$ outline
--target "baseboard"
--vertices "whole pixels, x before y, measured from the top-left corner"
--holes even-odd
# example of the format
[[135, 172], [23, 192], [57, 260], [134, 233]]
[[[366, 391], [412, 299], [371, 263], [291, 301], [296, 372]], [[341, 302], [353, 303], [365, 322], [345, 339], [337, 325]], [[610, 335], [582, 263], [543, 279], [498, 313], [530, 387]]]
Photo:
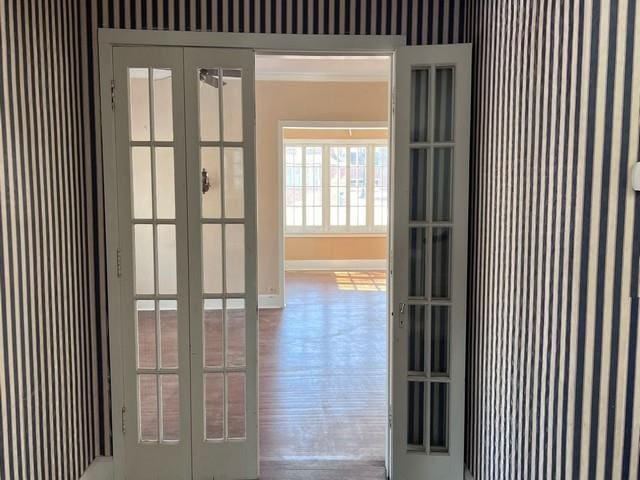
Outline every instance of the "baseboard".
[[261, 309], [275, 309], [284, 308], [284, 302], [281, 294], [261, 294], [258, 298], [258, 307]]
[[285, 260], [285, 270], [299, 270], [303, 271], [314, 270], [326, 270], [330, 271], [343, 270], [387, 270], [387, 259], [354, 259], [352, 260]]
[[113, 457], [96, 457], [80, 478], [80, 480], [113, 480]]

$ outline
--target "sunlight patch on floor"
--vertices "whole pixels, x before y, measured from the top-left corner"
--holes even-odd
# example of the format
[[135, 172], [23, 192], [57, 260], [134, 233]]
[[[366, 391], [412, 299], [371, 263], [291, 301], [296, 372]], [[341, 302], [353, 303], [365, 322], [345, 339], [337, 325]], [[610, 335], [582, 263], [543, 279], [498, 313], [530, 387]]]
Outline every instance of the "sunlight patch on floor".
[[386, 291], [387, 277], [386, 272], [381, 271], [371, 272], [356, 271], [350, 272], [334, 272], [337, 286], [339, 290], [352, 291]]

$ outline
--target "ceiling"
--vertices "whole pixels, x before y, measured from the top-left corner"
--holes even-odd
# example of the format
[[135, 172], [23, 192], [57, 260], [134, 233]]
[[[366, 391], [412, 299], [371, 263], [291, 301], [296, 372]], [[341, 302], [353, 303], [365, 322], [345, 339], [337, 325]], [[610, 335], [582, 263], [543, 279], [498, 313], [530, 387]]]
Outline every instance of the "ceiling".
[[387, 81], [390, 73], [390, 58], [386, 56], [321, 56], [299, 55], [256, 55], [256, 80], [292, 81]]

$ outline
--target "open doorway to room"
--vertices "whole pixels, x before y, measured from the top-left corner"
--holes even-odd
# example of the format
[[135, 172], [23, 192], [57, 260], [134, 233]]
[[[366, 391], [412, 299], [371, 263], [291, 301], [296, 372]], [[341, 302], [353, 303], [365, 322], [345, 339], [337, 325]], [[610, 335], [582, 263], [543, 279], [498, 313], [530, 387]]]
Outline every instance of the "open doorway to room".
[[389, 86], [391, 61], [389, 56], [353, 56], [257, 55], [256, 60], [256, 138], [258, 193], [258, 282], [260, 310], [259, 394], [261, 474], [269, 479], [298, 469], [317, 473], [318, 478], [384, 478], [388, 411], [388, 371], [387, 278], [389, 206]]

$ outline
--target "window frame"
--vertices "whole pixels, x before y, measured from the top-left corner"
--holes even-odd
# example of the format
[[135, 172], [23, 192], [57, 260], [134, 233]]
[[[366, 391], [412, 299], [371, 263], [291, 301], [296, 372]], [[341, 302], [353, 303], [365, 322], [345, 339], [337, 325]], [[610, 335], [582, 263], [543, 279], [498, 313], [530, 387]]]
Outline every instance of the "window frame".
[[[281, 160], [284, 166], [283, 197], [283, 225], [285, 237], [324, 236], [383, 236], [387, 234], [389, 222], [389, 196], [387, 193], [387, 225], [374, 225], [375, 161], [375, 149], [382, 146], [387, 148], [387, 189], [390, 181], [390, 160], [389, 139], [292, 139], [282, 138], [282, 145]], [[347, 176], [346, 180], [347, 200], [345, 207], [347, 216], [347, 225], [341, 226], [330, 226], [330, 212], [329, 197], [330, 193], [329, 176], [330, 163], [329, 158], [329, 152], [331, 147], [342, 147], [347, 148]], [[321, 226], [308, 226], [304, 225], [306, 217], [306, 147], [318, 147], [322, 147], [322, 217], [323, 221]], [[366, 224], [362, 226], [349, 226], [350, 216], [350, 152], [349, 148], [366, 147], [367, 152], [366, 171]], [[303, 226], [288, 226], [286, 212], [287, 207], [286, 196], [287, 187], [286, 176], [286, 156], [288, 147], [297, 147], [302, 149], [303, 188], [302, 192]]]

